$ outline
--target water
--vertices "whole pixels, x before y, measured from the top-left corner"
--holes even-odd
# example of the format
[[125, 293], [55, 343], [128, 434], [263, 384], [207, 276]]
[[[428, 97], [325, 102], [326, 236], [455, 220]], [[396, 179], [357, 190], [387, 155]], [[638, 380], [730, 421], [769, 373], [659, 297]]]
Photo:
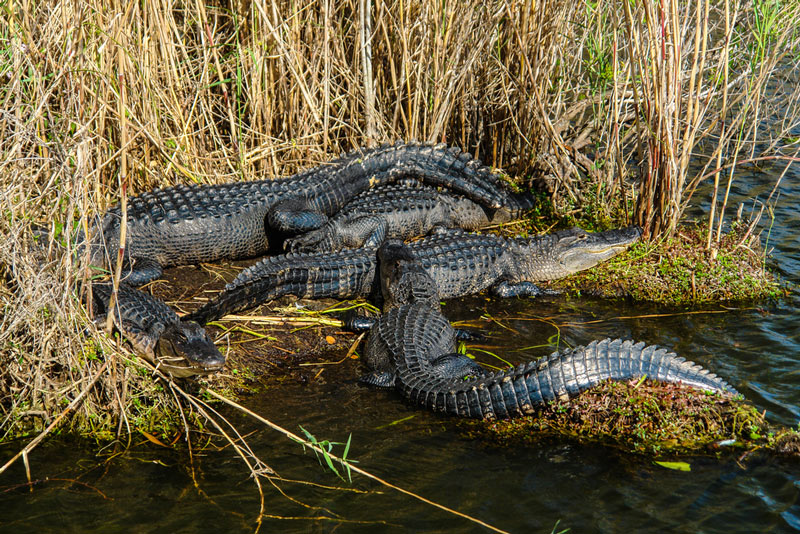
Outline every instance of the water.
[[[261, 415], [296, 432], [300, 424], [320, 439], [343, 441], [352, 433], [350, 456], [362, 468], [408, 490], [512, 532], [546, 532], [568, 528], [573, 532], [791, 532], [800, 530], [800, 463], [796, 460], [760, 458], [739, 464], [735, 458], [688, 457], [692, 472], [667, 470], [644, 458], [603, 447], [550, 439], [533, 448], [513, 449], [495, 447], [467, 437], [457, 422], [406, 407], [395, 395], [357, 387], [358, 362], [327, 368], [319, 379], [307, 385], [288, 384], [247, 399], [246, 404]], [[55, 442], [38, 448], [30, 458], [35, 490], [13, 486], [25, 480], [21, 462], [0, 478], [0, 532], [54, 531], [65, 532], [253, 532], [259, 508], [258, 491], [239, 458], [230, 449], [203, 451], [190, 464], [185, 453], [144, 444], [111, 459], [85, 444]], [[716, 306], [687, 310], [640, 304], [586, 299], [518, 300], [503, 301], [474, 297], [447, 304], [446, 313], [453, 318], [466, 318], [489, 312], [519, 332], [513, 335], [495, 327], [501, 355], [516, 362], [544, 354], [547, 348], [518, 352], [515, 348], [543, 344], [559, 330], [562, 344], [577, 345], [602, 337], [628, 337], [666, 346], [720, 374], [777, 424], [796, 425], [800, 419], [800, 367], [797, 363], [800, 329], [797, 313], [800, 296], [795, 290], [786, 300], [745, 305], [735, 311]], [[254, 421], [230, 414], [243, 431], [255, 432], [247, 438], [253, 450], [283, 477], [307, 482], [276, 482], [284, 496], [265, 480], [265, 514], [263, 531], [302, 532], [446, 531], [475, 533], [481, 527], [356, 475], [352, 485], [343, 482], [319, 465], [313, 454]], [[800, 201], [800, 172], [797, 168], [784, 178], [770, 239], [775, 267], [789, 282], [800, 283], [800, 250], [797, 206]], [[765, 194], [771, 189], [777, 170], [747, 178]], [[747, 199], [749, 193], [734, 186], [734, 198]], [[16, 447], [0, 450], [0, 461], [8, 457]]]

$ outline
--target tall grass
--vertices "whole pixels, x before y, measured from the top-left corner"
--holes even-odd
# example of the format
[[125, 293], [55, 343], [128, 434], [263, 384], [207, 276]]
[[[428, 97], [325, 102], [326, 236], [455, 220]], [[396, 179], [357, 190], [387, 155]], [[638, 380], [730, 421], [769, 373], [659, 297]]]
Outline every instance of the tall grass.
[[[82, 334], [86, 319], [76, 282], [91, 275], [87, 265], [68, 254], [37, 254], [30, 224], [45, 224], [57, 240], [89, 226], [91, 218], [127, 194], [181, 182], [208, 183], [286, 175], [321, 162], [344, 149], [398, 139], [442, 141], [459, 146], [492, 165], [506, 169], [519, 183], [544, 188], [561, 213], [593, 209], [603, 217], [620, 216], [635, 193], [639, 197], [632, 217], [654, 234], [672, 229], [701, 175], [726, 167], [710, 175], [723, 186], [739, 154], [748, 159], [778, 150], [786, 133], [797, 125], [797, 96], [790, 91], [765, 94], [798, 58], [800, 17], [796, 3], [707, 1], [586, 2], [514, 0], [431, 2], [364, 0], [237, 1], [155, 0], [144, 2], [101, 2], [97, 0], [13, 0], [3, 5], [0, 20], [0, 251], [2, 315], [0, 319], [0, 440], [30, 423], [41, 427], [93, 380], [98, 379], [73, 421], [77, 426], [120, 431], [147, 422], [150, 413], [173, 402], [107, 341], [88, 341]], [[707, 158], [703, 172], [691, 176], [690, 165], [700, 148]], [[114, 358], [97, 378], [103, 358]]]

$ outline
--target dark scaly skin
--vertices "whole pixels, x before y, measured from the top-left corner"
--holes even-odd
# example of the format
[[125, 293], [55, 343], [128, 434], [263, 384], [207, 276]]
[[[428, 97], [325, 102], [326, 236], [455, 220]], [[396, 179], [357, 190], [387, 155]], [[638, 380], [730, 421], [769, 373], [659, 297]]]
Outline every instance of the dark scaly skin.
[[[153, 365], [177, 378], [214, 373], [222, 369], [225, 359], [207, 335], [203, 327], [192, 321], [181, 321], [175, 312], [163, 302], [137, 289], [121, 284], [118, 289], [116, 311], [113, 315], [114, 325], [131, 344], [135, 352], [150, 361]], [[94, 300], [100, 313], [95, 320], [102, 323], [108, 313], [108, 307], [112, 293], [112, 286], [108, 283], [97, 283], [92, 286]]]
[[[489, 169], [456, 148], [437, 145], [399, 144], [356, 150], [335, 160], [287, 178], [204, 186], [178, 186], [150, 191], [129, 199], [125, 273], [129, 284], [139, 285], [159, 276], [164, 267], [202, 262], [251, 257], [264, 253], [269, 246], [269, 230], [295, 234], [319, 228], [350, 199], [371, 187], [410, 177], [435, 186], [442, 186], [464, 195], [489, 208], [498, 208], [505, 204], [509, 194], [500, 181]], [[121, 209], [117, 206], [110, 209], [93, 228], [91, 259], [93, 265], [106, 267], [114, 264], [119, 245]]]
[[507, 222], [519, 217], [523, 211], [532, 207], [532, 201], [528, 195], [509, 195], [509, 200], [503, 208], [495, 209], [485, 208], [465, 197], [449, 195], [415, 181], [410, 183], [405, 182], [376, 187], [361, 193], [348, 203], [321, 228], [288, 240], [285, 244], [287, 249], [296, 252], [312, 252], [337, 251], [344, 248], [377, 247], [386, 239], [407, 239], [426, 235], [437, 228], [460, 228], [466, 230], [478, 230], [487, 226]]
[[[438, 301], [430, 296], [433, 280], [424, 280], [424, 269], [408, 266], [410, 254], [397, 251], [398, 244], [386, 243], [381, 250], [381, 275], [392, 296], [382, 315], [370, 330], [366, 352], [366, 361], [372, 372], [363, 379], [368, 384], [396, 388], [410, 403], [451, 415], [490, 420], [528, 415], [548, 401], [569, 399], [605, 380], [627, 380], [645, 376], [668, 383], [679, 383], [703, 390], [732, 395], [738, 394], [726, 382], [703, 368], [664, 349], [620, 339], [595, 341], [586, 346], [554, 353], [547, 357], [503, 371], [490, 373], [478, 368], [468, 357], [456, 353], [454, 330], [441, 312]], [[415, 292], [403, 287], [408, 282], [419, 287]]]
[[[219, 295], [186, 317], [201, 324], [218, 319], [226, 315], [249, 309], [285, 295], [314, 298], [333, 297], [347, 298], [371, 294], [375, 278], [376, 262], [374, 249], [352, 249], [334, 253], [318, 254], [292, 253], [266, 258], [241, 272]], [[329, 260], [324, 256], [335, 256]]]
[[[637, 227], [588, 234], [577, 228], [529, 238], [505, 238], [493, 235], [470, 234], [460, 231], [450, 231], [433, 235], [409, 244], [409, 248], [436, 283], [440, 298], [453, 298], [476, 293], [489, 289], [497, 296], [536, 296], [543, 293], [534, 283], [539, 281], [554, 280], [591, 267], [617, 254], [639, 239], [641, 232]], [[315, 254], [295, 253], [267, 258], [243, 271], [214, 299], [189, 316], [202, 324], [228, 314], [248, 309], [285, 295], [312, 298], [346, 298], [376, 296], [375, 279], [377, 262], [375, 249], [357, 249]]]

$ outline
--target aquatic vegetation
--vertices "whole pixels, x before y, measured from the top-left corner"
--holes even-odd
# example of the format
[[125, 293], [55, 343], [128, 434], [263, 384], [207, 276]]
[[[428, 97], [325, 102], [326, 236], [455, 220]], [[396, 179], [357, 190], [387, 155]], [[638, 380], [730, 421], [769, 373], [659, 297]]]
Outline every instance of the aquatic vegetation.
[[535, 415], [520, 419], [498, 421], [487, 425], [470, 424], [465, 427], [470, 434], [503, 446], [518, 445], [534, 446], [541, 440], [555, 437], [607, 444], [628, 451], [657, 456], [708, 453], [741, 453], [760, 449], [797, 456], [800, 434], [794, 430], [773, 428], [763, 415], [741, 398], [728, 398], [677, 385], [668, 385], [647, 380], [628, 382], [607, 382], [566, 402], [553, 402]]

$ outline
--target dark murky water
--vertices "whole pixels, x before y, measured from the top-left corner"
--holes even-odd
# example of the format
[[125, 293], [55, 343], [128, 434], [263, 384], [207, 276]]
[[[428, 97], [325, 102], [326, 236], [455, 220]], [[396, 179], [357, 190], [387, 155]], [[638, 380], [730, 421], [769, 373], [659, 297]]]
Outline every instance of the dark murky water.
[[[428, 413], [409, 409], [393, 395], [357, 387], [358, 361], [325, 369], [320, 380], [305, 386], [287, 384], [246, 400], [249, 408], [295, 432], [299, 423], [319, 438], [344, 442], [352, 432], [351, 456], [361, 467], [393, 483], [511, 532], [551, 532], [555, 525], [577, 532], [787, 532], [800, 530], [800, 461], [763, 458], [740, 466], [734, 459], [690, 458], [691, 472], [668, 471], [647, 459], [601, 447], [548, 440], [535, 448], [514, 450], [492, 447], [465, 437], [457, 424]], [[185, 454], [143, 445], [97, 466], [96, 450], [57, 443], [39, 448], [31, 457], [32, 477], [41, 481], [32, 491], [12, 485], [26, 480], [20, 463], [0, 479], [0, 531], [125, 532], [246, 532], [254, 530], [259, 508], [258, 493], [243, 464], [229, 449], [197, 456], [191, 469]], [[496, 328], [498, 353], [517, 362], [547, 353], [552, 349], [515, 350], [544, 343], [559, 331], [561, 343], [577, 345], [602, 337], [628, 337], [666, 346], [723, 376], [776, 423], [795, 426], [800, 418], [800, 319], [800, 296], [796, 290], [785, 301], [718, 313], [722, 307], [711, 306], [694, 314], [648, 305], [592, 300], [490, 300], [478, 296], [447, 305], [450, 318], [466, 318], [489, 312], [519, 331], [515, 335]], [[255, 452], [285, 478], [316, 483], [279, 482], [283, 496], [265, 481], [265, 531], [418, 531], [474, 532], [481, 527], [357, 476], [351, 487], [318, 465], [313, 455], [275, 432], [233, 415], [242, 429], [257, 431], [248, 438]], [[800, 268], [800, 168], [785, 177], [769, 242], [777, 268], [787, 280], [798, 284]], [[775, 174], [748, 178], [762, 197], [773, 187]], [[744, 199], [755, 191], [734, 192]], [[0, 450], [0, 461], [13, 452]]]

